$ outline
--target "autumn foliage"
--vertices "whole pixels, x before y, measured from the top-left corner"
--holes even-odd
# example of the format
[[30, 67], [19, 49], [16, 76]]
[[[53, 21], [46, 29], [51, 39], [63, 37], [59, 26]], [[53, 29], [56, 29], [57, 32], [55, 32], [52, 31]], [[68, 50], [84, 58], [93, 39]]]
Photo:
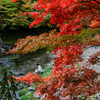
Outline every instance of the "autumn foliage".
[[[99, 63], [100, 57], [99, 59], [100, 53], [100, 51], [95, 54], [91, 56], [90, 55], [90, 59], [88, 59], [88, 61], [90, 64], [94, 64]], [[97, 48], [98, 48], [98, 47], [97, 46]]]
[[[39, 80], [42, 80], [42, 84], [38, 86], [38, 90], [37, 93], [41, 94], [39, 95], [43, 95], [46, 97], [42, 99], [45, 100], [77, 100], [81, 97], [78, 97], [82, 95], [87, 98], [92, 95], [97, 93], [100, 92], [100, 82], [97, 78], [98, 74], [92, 69], [89, 69], [88, 66], [84, 66], [78, 67], [74, 65], [78, 64], [76, 63], [82, 59], [80, 56], [87, 45], [90, 45], [98, 43], [100, 46], [100, 42], [96, 39], [93, 39], [94, 36], [100, 32], [100, 21], [100, 1], [98, 0], [38, 0], [38, 3], [34, 4], [33, 8], [37, 11], [33, 12], [25, 12], [22, 16], [31, 15], [31, 18], [35, 18], [35, 20], [31, 23], [29, 27], [33, 27], [36, 25], [38, 25], [44, 21], [44, 17], [45, 17], [49, 14], [51, 15], [49, 24], [56, 24], [56, 28], [59, 28], [59, 32], [54, 30], [49, 33], [45, 33], [38, 36], [28, 36], [24, 39], [19, 39], [15, 45], [17, 46], [13, 48], [13, 49], [6, 53], [18, 54], [21, 53], [25, 54], [29, 52], [35, 51], [38, 49], [42, 48], [46, 48], [53, 49], [54, 54], [58, 55], [57, 56], [54, 60], [54, 66], [52, 72], [52, 74], [42, 79], [37, 75], [32, 76], [34, 75], [33, 74], [29, 75], [30, 78], [26, 78], [28, 77], [27, 75], [24, 80], [22, 79], [25, 77], [19, 78], [19, 79], [27, 82], [37, 81], [37, 78], [35, 81], [35, 77], [38, 77]], [[70, 65], [70, 67], [67, 66]]]
[[17, 82], [24, 82], [29, 84], [30, 85], [31, 85], [37, 82], [42, 82], [43, 80], [40, 75], [38, 75], [34, 73], [28, 73], [26, 76], [16, 77], [13, 76], [13, 77], [16, 81]]
[[97, 93], [97, 91], [100, 91], [100, 83], [97, 79], [95, 80], [96, 76], [97, 78], [97, 74], [94, 70], [83, 67], [78, 68], [76, 67], [70, 66], [70, 68], [67, 68], [67, 67], [63, 69], [63, 70], [58, 73], [60, 74], [53, 74], [45, 78], [44, 79], [44, 84], [42, 84], [38, 87], [39, 91], [39, 92], [41, 95], [45, 95], [45, 98], [42, 100], [78, 100], [78, 99], [80, 100], [80, 97], [77, 96], [82, 95], [83, 95], [87, 98], [92, 95]]

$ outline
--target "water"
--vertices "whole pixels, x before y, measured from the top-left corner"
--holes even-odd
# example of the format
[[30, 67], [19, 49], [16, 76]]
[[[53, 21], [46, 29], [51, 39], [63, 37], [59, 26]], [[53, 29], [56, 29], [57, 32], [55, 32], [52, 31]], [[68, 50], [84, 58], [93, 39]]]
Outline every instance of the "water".
[[46, 65], [46, 64], [51, 63], [53, 61], [53, 57], [51, 55], [53, 54], [49, 53], [51, 54], [47, 54], [45, 51], [45, 49], [40, 49], [42, 50], [39, 50], [35, 52], [24, 55], [5, 55], [0, 58], [0, 64], [1, 62], [4, 66], [11, 67], [12, 72], [16, 75], [14, 76], [19, 76], [27, 74], [29, 72], [34, 72], [37, 62], [38, 63], [42, 66], [43, 69]]

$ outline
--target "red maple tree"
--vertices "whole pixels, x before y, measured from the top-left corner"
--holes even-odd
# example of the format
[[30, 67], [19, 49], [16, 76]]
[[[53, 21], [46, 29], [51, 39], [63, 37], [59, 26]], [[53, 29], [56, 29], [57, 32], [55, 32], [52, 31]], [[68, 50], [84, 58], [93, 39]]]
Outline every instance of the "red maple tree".
[[[89, 28], [90, 30], [92, 29], [93, 31], [99, 28], [100, 28], [100, 1], [98, 0], [38, 0], [38, 1], [34, 6], [33, 8], [37, 11], [28, 13], [30, 16], [31, 14], [31, 18], [35, 18], [35, 19], [31, 24], [29, 27], [33, 27], [36, 25], [38, 25], [44, 21], [44, 17], [45, 17], [49, 14], [51, 15], [50, 22], [50, 24], [56, 24], [56, 27], [59, 27], [59, 32], [51, 31], [50, 34], [45, 33], [39, 36], [30, 36], [23, 39], [18, 40], [16, 44], [16, 47], [14, 48], [10, 51], [7, 53], [15, 53], [17, 54], [22, 53], [26, 53], [31, 52], [43, 47], [50, 47], [54, 49], [54, 53], [56, 53], [58, 57], [57, 56], [54, 60], [54, 66], [52, 72], [52, 74], [47, 77], [44, 78], [43, 81], [44, 84], [39, 85], [38, 92], [40, 94], [45, 96], [46, 97], [42, 99], [45, 100], [59, 100], [63, 98], [61, 97], [66, 97], [65, 100], [78, 100], [80, 95], [85, 95], [83, 96], [88, 97], [99, 92], [100, 92], [100, 82], [97, 78], [97, 74], [94, 70], [85, 68], [85, 66], [81, 66], [80, 68], [75, 67], [75, 65], [79, 59], [81, 59], [80, 54], [81, 56], [84, 46], [84, 41], [88, 43], [87, 44], [91, 42], [92, 41], [87, 42], [86, 39], [91, 40], [87, 35], [85, 38], [80, 39], [77, 37], [80, 37], [82, 31], [85, 26]], [[23, 15], [24, 17], [27, 13], [26, 11]], [[70, 65], [70, 68], [67, 68], [67, 65]], [[17, 0], [13, 0], [14, 3]], [[87, 31], [86, 29], [83, 30]], [[81, 43], [81, 45], [78, 44]]]

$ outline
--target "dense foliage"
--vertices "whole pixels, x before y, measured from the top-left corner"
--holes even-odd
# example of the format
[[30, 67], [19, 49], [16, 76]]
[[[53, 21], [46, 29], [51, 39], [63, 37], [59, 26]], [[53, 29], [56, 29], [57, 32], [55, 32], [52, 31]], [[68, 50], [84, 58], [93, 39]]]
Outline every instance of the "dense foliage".
[[17, 3], [12, 3], [12, 0], [0, 0], [0, 25], [1, 29], [3, 29], [7, 27], [8, 26], [10, 26], [10, 28], [16, 28], [21, 26], [25, 27], [29, 27], [28, 26], [31, 22], [31, 21], [30, 17], [23, 17], [22, 14], [23, 12], [28, 11], [32, 11], [32, 3], [31, 5], [29, 1], [28, 3], [23, 0], [23, 1], [21, 0]]
[[55, 30], [50, 31], [50, 33], [44, 33], [38, 36], [27, 36], [25, 39], [21, 38], [23, 39], [18, 39], [16, 43], [15, 42], [16, 47], [15, 47], [11, 50], [8, 52], [5, 53], [20, 54], [20, 53], [27, 54], [28, 52], [32, 52], [42, 48], [47, 48], [49, 50], [53, 49], [57, 47], [61, 47], [63, 45], [75, 44], [76, 42], [76, 44], [81, 43], [85, 45], [87, 44], [88, 45], [98, 45], [100, 43], [97, 38], [93, 38], [96, 34], [100, 34], [100, 30], [99, 28], [97, 29], [83, 29], [79, 35], [78, 36], [74, 35], [63, 35], [59, 36], [57, 35], [57, 31]]
[[[15, 29], [21, 27], [27, 28], [32, 21], [30, 14], [27, 16], [23, 16], [27, 13], [25, 12], [31, 12], [33, 8], [33, 6], [36, 2], [37, 4], [37, 0], [32, 0], [28, 1], [28, 2], [24, 0], [20, 0], [16, 3], [12, 3], [15, 1], [12, 2], [12, 0], [0, 0], [0, 27], [2, 30], [6, 28], [6, 27], [10, 27], [10, 29]], [[48, 23], [50, 15], [48, 15], [45, 19], [45, 21], [41, 24], [37, 26], [36, 27], [36, 28], [42, 25], [43, 26], [53, 27], [55, 25], [52, 25]], [[32, 3], [33, 2], [35, 3]]]
[[14, 75], [10, 70], [10, 68], [8, 67], [0, 66], [0, 99], [3, 100], [1, 99], [6, 100], [13, 100], [14, 98], [17, 99], [16, 96], [16, 92], [15, 91], [17, 90], [17, 86], [15, 82], [15, 79], [11, 76]]
[[[77, 100], [81, 97], [78, 97], [82, 95], [86, 98], [87, 98], [92, 95], [96, 93], [97, 93], [98, 90], [100, 90], [100, 84], [97, 79], [96, 81], [95, 79], [97, 76], [96, 72], [94, 70], [85, 68], [83, 67], [77, 68], [73, 68], [75, 67], [70, 66], [70, 68], [64, 68], [63, 71], [59, 72], [59, 75], [58, 72], [55, 76], [55, 74], [53, 74], [49, 76], [44, 78], [44, 84], [39, 85], [38, 88], [41, 95], [45, 95], [45, 98], [42, 100], [64, 100], [62, 99], [67, 100], [67, 99], [70, 100]], [[67, 98], [65, 97], [68, 96]]]
[[[59, 28], [59, 32], [54, 31], [56, 30], [50, 32], [49, 34], [45, 33], [39, 36], [29, 36], [24, 39], [19, 39], [16, 44], [16, 47], [14, 48], [10, 51], [8, 53], [18, 54], [21, 53], [26, 53], [31, 52], [43, 47], [50, 47], [57, 56], [54, 60], [54, 66], [52, 72], [52, 74], [47, 77], [43, 78], [43, 82], [38, 87], [38, 91], [35, 92], [40, 94], [40, 98], [43, 94], [44, 96], [43, 100], [57, 100], [61, 99], [70, 100], [78, 100], [82, 95], [87, 98], [92, 95], [97, 93], [100, 92], [100, 82], [97, 78], [98, 74], [92, 69], [89, 69], [88, 66], [81, 66], [79, 67], [75, 66], [79, 60], [81, 60], [80, 54], [81, 55], [85, 47], [86, 46], [90, 44], [99, 44], [100, 46], [100, 42], [96, 39], [92, 38], [99, 32], [100, 32], [100, 1], [98, 0], [38, 0], [38, 4], [37, 2], [33, 7], [36, 11], [32, 12], [26, 12], [22, 15], [30, 14], [32, 18], [36, 19], [31, 23], [29, 27], [33, 27], [42, 23], [43, 22], [45, 17], [49, 14], [51, 15], [50, 20], [50, 24], [55, 24], [57, 25], [55, 26]], [[20, 0], [13, 0], [13, 2], [17, 2]], [[66, 66], [70, 64], [70, 67]], [[88, 29], [83, 29], [86, 28]]]
[[24, 82], [30, 84], [28, 85], [33, 85], [31, 84], [38, 82], [42, 82], [43, 81], [40, 75], [38, 75], [34, 73], [29, 73], [25, 76], [22, 76], [17, 78], [13, 76], [14, 79], [16, 79], [16, 82]]

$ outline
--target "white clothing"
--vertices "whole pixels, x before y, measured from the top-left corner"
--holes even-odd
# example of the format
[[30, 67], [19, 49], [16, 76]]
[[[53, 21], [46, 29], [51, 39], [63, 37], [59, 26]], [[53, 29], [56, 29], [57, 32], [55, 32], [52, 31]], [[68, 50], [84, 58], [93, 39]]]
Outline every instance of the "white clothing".
[[38, 65], [38, 69], [35, 70], [35, 73], [39, 72], [43, 72], [43, 70], [40, 65]]

